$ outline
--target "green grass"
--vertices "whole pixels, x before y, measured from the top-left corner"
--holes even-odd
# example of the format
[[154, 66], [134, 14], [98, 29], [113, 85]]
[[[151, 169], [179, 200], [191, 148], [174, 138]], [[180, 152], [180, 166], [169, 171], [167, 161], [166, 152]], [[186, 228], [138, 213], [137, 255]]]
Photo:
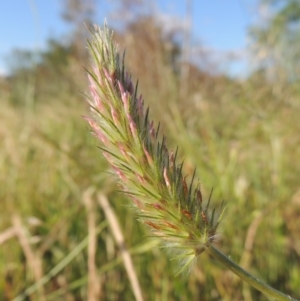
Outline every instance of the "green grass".
[[[88, 236], [88, 216], [83, 201], [84, 192], [91, 187], [107, 195], [119, 219], [146, 300], [250, 300], [248, 287], [203, 254], [190, 274], [174, 277], [177, 269], [161, 248], [153, 246], [148, 230], [138, 222], [125, 197], [117, 192], [118, 188], [97, 145], [81, 115], [86, 113], [87, 107], [79, 93], [77, 99], [66, 94], [56, 98], [45, 96], [29, 94], [27, 104], [15, 106], [9, 101], [12, 91], [8, 95], [1, 94], [0, 113], [0, 137], [1, 141], [0, 162], [0, 193], [1, 205], [0, 234], [12, 226], [14, 214], [19, 216], [28, 241], [36, 241], [30, 244], [33, 255], [42, 261], [42, 276], [46, 275], [62, 263], [66, 263], [57, 273], [48, 279], [40, 293], [48, 300], [87, 300], [88, 257], [85, 245], [71, 261], [65, 261]], [[147, 103], [151, 104], [155, 120], [161, 120], [163, 130], [170, 139], [170, 147], [178, 145], [180, 157], [185, 159], [185, 173], [190, 174], [195, 165], [200, 179], [204, 195], [207, 199], [213, 187], [213, 202], [217, 204], [225, 200], [226, 207], [225, 216], [221, 226], [220, 248], [234, 260], [277, 289], [299, 298], [300, 268], [299, 225], [300, 209], [299, 183], [300, 165], [300, 129], [299, 110], [284, 98], [299, 103], [299, 96], [293, 94], [273, 95], [271, 86], [246, 81], [237, 85], [215, 80], [216, 90], [212, 92], [209, 86], [200, 85], [199, 89], [193, 88], [185, 98], [175, 101], [176, 85], [173, 78], [169, 77], [167, 86], [160, 92], [144, 95]], [[102, 300], [133, 300], [133, 294], [117, 248], [109, 228], [105, 227], [97, 235], [96, 265], [100, 281]], [[0, 300], [11, 300], [37, 282], [21, 244], [16, 236], [2, 243], [0, 250]], [[98, 226], [104, 222], [104, 214], [94, 198], [94, 203]], [[151, 91], [151, 85], [140, 74], [141, 90]], [[266, 300], [258, 292], [251, 290], [252, 300]], [[29, 217], [35, 217], [40, 220], [40, 225], [31, 225]], [[31, 294], [30, 300], [41, 300], [39, 292]], [[247, 236], [250, 242], [247, 250], [244, 245]]]

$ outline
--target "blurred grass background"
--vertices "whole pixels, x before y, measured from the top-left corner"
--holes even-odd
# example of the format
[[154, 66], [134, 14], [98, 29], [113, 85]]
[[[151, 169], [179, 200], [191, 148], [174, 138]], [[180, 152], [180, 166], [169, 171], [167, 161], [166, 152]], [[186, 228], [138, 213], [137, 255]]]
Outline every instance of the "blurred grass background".
[[[9, 76], [0, 77], [0, 110], [0, 182], [1, 211], [0, 228], [0, 300], [12, 300], [41, 279], [47, 280], [23, 300], [134, 300], [133, 293], [116, 244], [103, 212], [97, 201], [96, 193], [101, 192], [107, 196], [119, 220], [142, 290], [145, 300], [266, 300], [263, 296], [242, 283], [229, 272], [217, 264], [205, 254], [201, 255], [190, 274], [175, 277], [176, 268], [155, 240], [148, 237], [149, 231], [136, 220], [127, 198], [118, 192], [118, 187], [82, 116], [88, 111], [82, 93], [86, 90], [86, 77], [82, 66], [87, 66], [89, 61], [85, 48], [86, 30], [79, 21], [85, 11], [72, 6], [72, 1], [66, 1], [65, 18], [76, 25], [73, 37], [68, 45], [54, 39], [49, 40], [47, 49], [39, 54], [37, 61], [31, 51], [16, 51], [11, 55], [16, 63]], [[185, 173], [190, 174], [195, 166], [202, 185], [203, 194], [207, 199], [213, 187], [213, 202], [217, 204], [225, 200], [226, 212], [220, 231], [219, 247], [235, 261], [277, 289], [300, 299], [300, 117], [300, 104], [297, 65], [297, 57], [287, 57], [289, 64], [294, 59], [293, 75], [273, 54], [272, 49], [281, 50], [282, 45], [267, 44], [278, 40], [279, 31], [257, 27], [253, 29], [253, 45], [260, 51], [268, 49], [263, 58], [273, 64], [262, 64], [260, 68], [243, 79], [232, 78], [225, 74], [214, 74], [189, 62], [180, 63], [186, 46], [175, 39], [176, 33], [166, 36], [149, 11], [146, 15], [138, 15], [121, 31], [116, 30], [115, 37], [122, 49], [126, 49], [126, 64], [135, 79], [139, 78], [139, 86], [156, 124], [160, 121], [163, 133], [167, 135], [170, 148], [178, 146], [180, 157], [185, 159]], [[88, 235], [97, 231], [94, 267], [98, 273], [92, 273], [88, 263], [90, 259]], [[97, 298], [92, 299], [88, 282], [94, 277]], [[260, 34], [267, 35], [271, 39], [260, 39]]]

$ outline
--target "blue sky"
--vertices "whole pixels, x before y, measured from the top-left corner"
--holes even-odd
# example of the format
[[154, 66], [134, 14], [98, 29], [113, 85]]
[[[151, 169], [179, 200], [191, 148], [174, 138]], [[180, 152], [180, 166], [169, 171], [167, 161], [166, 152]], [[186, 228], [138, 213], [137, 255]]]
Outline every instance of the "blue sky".
[[[62, 1], [56, 0], [47, 1], [45, 0], [18, 0], [14, 1], [1, 1], [0, 8], [0, 35], [1, 39], [0, 48], [0, 72], [3, 73], [7, 68], [6, 59], [12, 49], [27, 49], [38, 50], [44, 47], [48, 38], [52, 37], [61, 38], [65, 38], [70, 31], [70, 27], [61, 19], [62, 5]], [[247, 27], [254, 22], [257, 17], [257, 0], [191, 0], [193, 4], [193, 18], [192, 27], [193, 39], [201, 42], [204, 46], [213, 51], [218, 55], [230, 51], [243, 53], [247, 45]], [[178, 17], [178, 21], [184, 20], [185, 14], [185, 0], [158, 0], [158, 9], [162, 15], [170, 14]], [[105, 17], [107, 18], [109, 24], [113, 24], [113, 19], [109, 20], [113, 7], [110, 0], [95, 0], [98, 4], [98, 9], [96, 19], [97, 23], [102, 24]], [[246, 67], [244, 63], [239, 63], [235, 66], [230, 67], [235, 72], [243, 71]]]

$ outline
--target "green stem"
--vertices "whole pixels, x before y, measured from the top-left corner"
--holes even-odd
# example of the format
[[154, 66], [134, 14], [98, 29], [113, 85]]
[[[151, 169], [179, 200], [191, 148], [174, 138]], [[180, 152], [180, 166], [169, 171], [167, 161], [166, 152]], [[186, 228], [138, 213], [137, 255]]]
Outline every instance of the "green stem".
[[207, 252], [213, 257], [243, 280], [267, 296], [279, 301], [298, 301], [287, 295], [286, 295], [266, 284], [243, 269], [238, 265], [232, 261], [226, 256], [216, 248], [212, 245], [211, 245], [206, 248]]
[[[87, 236], [63, 259], [52, 269], [38, 281], [28, 288], [21, 294], [14, 298], [12, 301], [22, 301], [26, 299], [26, 297], [27, 297], [35, 292], [49, 281], [55, 276], [73, 260], [88, 244], [88, 236]], [[101, 232], [108, 224], [109, 223], [105, 220], [96, 228], [96, 232], [97, 234]]]

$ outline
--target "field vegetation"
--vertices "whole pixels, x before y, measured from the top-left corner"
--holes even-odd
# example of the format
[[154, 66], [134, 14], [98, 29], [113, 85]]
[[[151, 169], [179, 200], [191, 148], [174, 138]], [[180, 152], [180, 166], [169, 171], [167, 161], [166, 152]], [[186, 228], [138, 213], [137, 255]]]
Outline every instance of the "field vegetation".
[[[10, 75], [0, 79], [0, 103], [0, 183], [1, 215], [0, 222], [0, 300], [64, 300], [73, 301], [90, 300], [134, 300], [134, 296], [122, 258], [123, 252], [115, 241], [114, 231], [101, 206], [101, 196], [108, 200], [117, 218], [145, 300], [247, 300], [265, 300], [264, 296], [239, 280], [207, 255], [202, 254], [189, 274], [175, 276], [177, 267], [161, 247], [158, 240], [149, 237], [149, 229], [137, 220], [126, 196], [118, 192], [119, 188], [83, 116], [88, 110], [83, 93], [87, 90], [87, 78], [83, 66], [88, 66], [89, 59], [85, 50], [87, 33], [76, 29], [69, 43], [63, 43], [55, 39], [49, 40], [47, 49], [39, 54], [25, 51], [15, 51], [11, 57], [13, 64]], [[300, 14], [289, 18], [288, 1], [282, 1], [287, 11], [275, 25], [270, 21], [270, 26], [252, 28], [252, 42], [256, 50], [264, 50], [263, 65], [244, 78], [235, 78], [200, 67], [190, 62], [182, 62], [184, 43], [179, 42], [183, 32], [164, 33], [154, 15], [138, 15], [120, 31], [116, 29], [114, 37], [122, 49], [126, 49], [126, 65], [134, 79], [139, 79], [139, 90], [143, 95], [156, 124], [161, 121], [161, 132], [167, 135], [169, 149], [179, 147], [179, 157], [184, 160], [184, 174], [191, 175], [195, 166], [204, 198], [208, 198], [213, 187], [212, 202], [217, 205], [225, 202], [226, 208], [217, 244], [220, 249], [237, 263], [272, 286], [296, 298], [300, 296], [300, 100], [298, 69], [299, 63], [298, 56], [283, 49], [284, 39], [280, 45], [280, 60], [272, 51], [276, 45], [272, 36], [276, 34], [275, 42], [284, 34], [289, 22], [300, 21]], [[78, 19], [71, 14], [68, 19], [79, 28]], [[281, 60], [286, 53], [286, 65]], [[276, 17], [284, 12], [276, 10]], [[271, 39], [260, 39], [263, 34]]]

